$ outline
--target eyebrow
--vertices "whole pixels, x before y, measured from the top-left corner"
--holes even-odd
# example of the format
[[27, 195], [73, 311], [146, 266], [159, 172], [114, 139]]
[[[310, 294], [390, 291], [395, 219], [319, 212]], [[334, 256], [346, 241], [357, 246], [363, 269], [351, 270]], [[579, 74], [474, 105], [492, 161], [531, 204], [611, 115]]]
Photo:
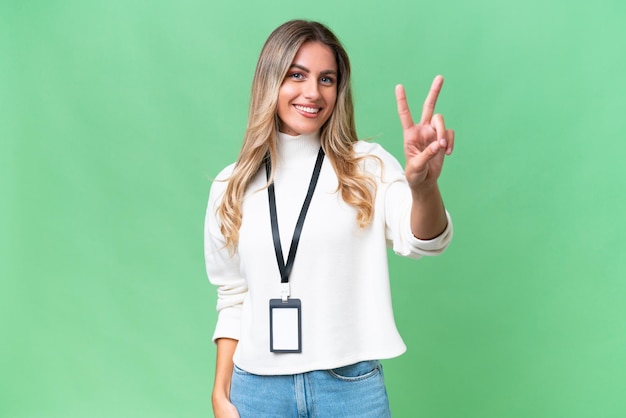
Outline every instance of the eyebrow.
[[[293, 63], [290, 67], [290, 69], [294, 68], [294, 67], [299, 69], [305, 72], [310, 73], [311, 71], [307, 68], [301, 65]], [[323, 70], [325, 71], [321, 71], [320, 74], [327, 75], [328, 74], [337, 75], [337, 71], [333, 70]]]

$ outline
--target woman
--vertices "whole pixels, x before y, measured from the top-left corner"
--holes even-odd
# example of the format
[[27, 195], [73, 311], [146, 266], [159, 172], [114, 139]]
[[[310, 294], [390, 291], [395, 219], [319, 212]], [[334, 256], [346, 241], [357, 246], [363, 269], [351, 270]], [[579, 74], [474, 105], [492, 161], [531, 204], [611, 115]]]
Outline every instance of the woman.
[[452, 227], [437, 184], [445, 156], [452, 153], [455, 132], [446, 128], [442, 115], [432, 115], [444, 79], [436, 76], [424, 105], [420, 123], [413, 123], [402, 85], [396, 88], [398, 111], [404, 132], [405, 170], [380, 145], [356, 140], [350, 82], [350, 66], [347, 54], [333, 33], [320, 23], [297, 20], [283, 24], [270, 35], [261, 52], [254, 76], [248, 126], [238, 160], [220, 173], [210, 192], [205, 231], [205, 256], [209, 280], [217, 286], [219, 319], [213, 337], [218, 349], [213, 399], [215, 417], [351, 417], [387, 417], [390, 413], [379, 360], [400, 355], [406, 348], [395, 326], [391, 305], [386, 248], [390, 244], [396, 253], [414, 258], [442, 253], [452, 237]]

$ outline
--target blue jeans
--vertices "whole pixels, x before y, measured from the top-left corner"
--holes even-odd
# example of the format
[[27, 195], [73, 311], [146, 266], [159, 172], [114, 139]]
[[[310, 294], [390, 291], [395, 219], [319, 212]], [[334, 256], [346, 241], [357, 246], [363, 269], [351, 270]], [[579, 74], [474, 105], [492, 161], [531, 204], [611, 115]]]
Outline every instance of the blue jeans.
[[249, 373], [235, 366], [232, 377], [230, 397], [233, 404], [237, 407], [241, 418], [267, 418], [271, 417], [282, 418], [349, 418], [386, 418], [391, 416], [380, 361], [365, 361], [336, 369], [315, 371], [293, 375], [260, 376]]

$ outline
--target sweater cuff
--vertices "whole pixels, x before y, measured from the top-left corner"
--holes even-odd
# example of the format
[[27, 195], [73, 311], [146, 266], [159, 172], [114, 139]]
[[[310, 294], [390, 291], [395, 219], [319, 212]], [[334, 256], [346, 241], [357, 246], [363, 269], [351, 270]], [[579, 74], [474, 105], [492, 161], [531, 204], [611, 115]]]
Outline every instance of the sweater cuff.
[[414, 248], [423, 255], [432, 256], [441, 254], [448, 246], [453, 236], [453, 229], [451, 217], [446, 210], [447, 224], [445, 230], [438, 236], [432, 239], [427, 240], [417, 239], [411, 232], [408, 241], [409, 245]]
[[241, 313], [242, 309], [240, 305], [226, 308], [220, 310], [215, 330], [212, 338], [213, 342], [220, 338], [228, 338], [236, 340], [240, 340], [241, 328]]

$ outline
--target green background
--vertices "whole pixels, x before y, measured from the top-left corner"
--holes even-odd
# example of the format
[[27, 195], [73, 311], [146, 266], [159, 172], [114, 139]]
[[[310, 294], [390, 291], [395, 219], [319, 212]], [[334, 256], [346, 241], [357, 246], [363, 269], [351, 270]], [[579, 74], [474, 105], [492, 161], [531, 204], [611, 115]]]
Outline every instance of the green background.
[[84, 0], [0, 0], [0, 417], [209, 417], [214, 355], [215, 291], [205, 277], [202, 249], [203, 220], [211, 177], [236, 157], [244, 133], [252, 74], [261, 46], [272, 29], [290, 18], [318, 19], [329, 25], [343, 41], [353, 61], [358, 131], [361, 137], [373, 137], [402, 160], [401, 134], [393, 95], [395, 83], [405, 83], [414, 113], [418, 113], [432, 78], [441, 72], [447, 79], [437, 107], [457, 133], [456, 152], [446, 163], [440, 183], [455, 224], [455, 239], [444, 256], [417, 262], [393, 257], [391, 266], [396, 320], [409, 349], [405, 356], [385, 362], [386, 380], [395, 417], [523, 418], [626, 417], [626, 342], [625, 171], [626, 51], [626, 2], [619, 0], [578, 1], [562, 0], [416, 2], [412, 0], [341, 2], [336, 0], [259, 2]]

